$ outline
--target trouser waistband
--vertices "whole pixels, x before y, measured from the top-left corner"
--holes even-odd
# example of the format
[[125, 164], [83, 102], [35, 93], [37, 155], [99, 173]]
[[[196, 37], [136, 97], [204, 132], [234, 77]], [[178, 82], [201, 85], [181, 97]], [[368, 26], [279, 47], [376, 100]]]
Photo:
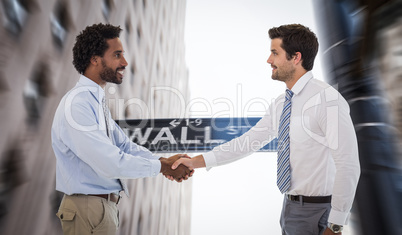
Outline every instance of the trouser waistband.
[[100, 197], [112, 202], [116, 203], [116, 205], [119, 203], [121, 196], [114, 193], [109, 193], [111, 194], [74, 194], [72, 195], [87, 196], [91, 196]]

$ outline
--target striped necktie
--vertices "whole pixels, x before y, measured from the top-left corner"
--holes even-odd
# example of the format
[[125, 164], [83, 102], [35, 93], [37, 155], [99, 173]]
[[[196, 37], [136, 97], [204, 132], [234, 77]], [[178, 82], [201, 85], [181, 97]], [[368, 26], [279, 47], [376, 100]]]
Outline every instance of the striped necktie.
[[[109, 138], [112, 142], [113, 143], [112, 135], [110, 134], [111, 132], [109, 126], [109, 110], [106, 104], [105, 95], [102, 99], [102, 104], [105, 120], [106, 129], [106, 133]], [[123, 190], [128, 197], [129, 197], [129, 192], [127, 187], [127, 183], [125, 179], [119, 179], [119, 181], [121, 185]]]
[[290, 163], [289, 159], [290, 151], [289, 147], [290, 143], [289, 138], [289, 128], [291, 112], [291, 100], [293, 93], [291, 90], [287, 89], [285, 98], [284, 107], [280, 119], [278, 134], [278, 148], [277, 171], [277, 185], [279, 189], [282, 194], [288, 191], [290, 184]]

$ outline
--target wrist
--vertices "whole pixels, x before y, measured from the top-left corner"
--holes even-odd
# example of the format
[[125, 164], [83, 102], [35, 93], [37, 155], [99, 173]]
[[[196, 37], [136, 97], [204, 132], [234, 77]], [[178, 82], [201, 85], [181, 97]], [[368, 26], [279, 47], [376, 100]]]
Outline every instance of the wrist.
[[206, 167], [206, 165], [203, 155], [199, 155], [191, 159], [192, 161], [192, 166], [194, 169], [197, 168], [201, 168]]
[[161, 165], [160, 173], [162, 173], [166, 172], [166, 168], [167, 166], [165, 160], [166, 162], [166, 158], [162, 157], [160, 158], [159, 158]]

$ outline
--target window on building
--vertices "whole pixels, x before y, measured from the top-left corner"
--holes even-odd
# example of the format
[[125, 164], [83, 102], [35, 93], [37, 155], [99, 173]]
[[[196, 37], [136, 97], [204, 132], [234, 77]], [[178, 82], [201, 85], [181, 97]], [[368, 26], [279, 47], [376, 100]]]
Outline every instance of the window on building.
[[26, 1], [18, 0], [2, 0], [3, 9], [5, 17], [3, 18], [4, 20], [4, 27], [8, 30], [15, 35], [17, 35], [21, 32], [23, 27], [25, 24], [27, 17], [28, 13], [27, 9], [27, 5]]
[[51, 91], [49, 82], [50, 80], [48, 76], [48, 69], [46, 65], [41, 62], [34, 70], [31, 78], [27, 80], [24, 89], [23, 94], [25, 107], [27, 112], [27, 121], [29, 125], [33, 126], [37, 126], [39, 120], [41, 116], [42, 110], [43, 110], [46, 98], [51, 94]]
[[52, 37], [54, 42], [59, 48], [63, 48], [67, 35], [69, 24], [69, 17], [66, 5], [62, 2], [60, 2], [56, 4], [56, 5], [53, 12], [50, 16], [51, 29]]
[[130, 45], [129, 41], [130, 43], [130, 36], [132, 29], [131, 22], [130, 18], [127, 18], [125, 24], [125, 32], [127, 45], [129, 46]]
[[139, 46], [140, 44], [140, 43], [142, 35], [142, 30], [140, 25], [138, 25], [137, 28], [137, 42]]
[[134, 63], [133, 63], [130, 69], [131, 76], [130, 77], [130, 83], [132, 87], [134, 85], [135, 75], [136, 70], [135, 67]]
[[165, 79], [166, 78], [161, 78], [160, 73], [160, 61], [158, 60], [156, 64], [156, 72], [157, 78], [161, 80]]
[[102, 0], [102, 6], [101, 4], [102, 13], [104, 17], [108, 22], [110, 17], [111, 11], [111, 5], [112, 5], [110, 0]]

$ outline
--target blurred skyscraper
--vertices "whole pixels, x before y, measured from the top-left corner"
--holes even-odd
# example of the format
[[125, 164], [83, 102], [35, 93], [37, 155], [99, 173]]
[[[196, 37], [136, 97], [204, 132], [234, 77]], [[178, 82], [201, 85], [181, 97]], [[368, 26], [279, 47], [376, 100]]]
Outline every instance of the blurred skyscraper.
[[334, 84], [349, 103], [351, 113], [358, 139], [361, 174], [356, 194], [352, 220], [357, 228], [356, 234], [402, 234], [402, 204], [400, 199], [402, 195], [401, 143], [402, 119], [402, 49], [401, 45], [402, 39], [402, 0], [330, 0], [326, 1], [314, 0], [313, 2], [319, 26], [319, 37], [326, 69], [326, 77], [330, 83]]
[[[178, 117], [184, 107], [178, 105], [189, 99], [188, 82], [188, 73], [184, 56], [184, 42], [185, 0], [99, 0], [95, 1], [81, 0], [0, 0], [0, 130], [0, 233], [5, 235], [14, 234], [61, 234], [60, 223], [55, 215], [62, 195], [55, 191], [55, 160], [50, 140], [50, 130], [55, 110], [62, 96], [75, 85], [79, 77], [72, 64], [72, 50], [76, 35], [88, 25], [101, 22], [119, 25], [123, 28], [121, 38], [125, 51], [125, 56], [129, 64], [123, 83], [119, 86], [107, 85], [106, 90], [112, 115], [115, 119], [165, 118]], [[130, 181], [131, 198], [124, 197], [119, 205], [120, 213], [120, 234], [190, 234], [191, 198], [191, 181], [178, 184], [159, 177]]]
[[402, 114], [402, 1], [391, 1], [392, 4], [390, 4], [379, 12], [378, 11], [377, 18], [381, 19], [376, 25], [378, 29], [377, 41], [379, 42], [379, 46], [377, 55], [381, 81], [384, 86], [385, 94], [390, 104], [390, 112], [392, 120], [397, 130], [396, 132], [399, 138], [399, 160], [402, 162]]

